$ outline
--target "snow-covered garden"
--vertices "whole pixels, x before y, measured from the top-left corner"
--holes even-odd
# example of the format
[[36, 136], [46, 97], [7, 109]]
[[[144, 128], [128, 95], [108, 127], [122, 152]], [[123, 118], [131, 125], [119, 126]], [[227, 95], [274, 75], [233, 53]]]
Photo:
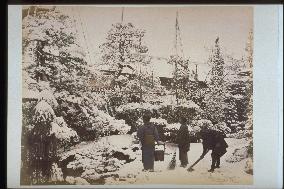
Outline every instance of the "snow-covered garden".
[[[101, 52], [100, 61], [93, 63], [87, 61], [88, 55], [80, 45], [74, 19], [56, 9], [43, 9], [36, 13], [26, 15], [23, 19], [23, 81], [23, 98], [22, 111], [23, 115], [21, 184], [184, 184], [251, 184], [253, 175], [253, 145], [252, 140], [253, 134], [252, 111], [252, 68], [251, 64], [252, 52], [252, 32], [246, 46], [246, 58], [239, 60], [223, 53], [220, 45], [222, 38], [217, 38], [212, 49], [208, 62], [211, 70], [206, 81], [200, 81], [196, 78], [192, 78], [188, 75], [189, 70], [184, 66], [189, 61], [179, 56], [171, 56], [167, 59], [170, 64], [176, 64], [176, 71], [170, 85], [163, 84], [159, 77], [155, 77], [148, 69], [153, 63], [147, 47], [143, 40], [147, 32], [131, 23], [114, 23], [105, 37], [105, 42], [100, 45]], [[180, 126], [179, 119], [182, 115], [189, 120], [188, 126], [192, 145], [188, 154], [190, 164], [197, 160], [202, 152], [201, 140], [197, 134], [202, 128], [225, 131], [226, 139], [229, 146], [225, 155], [221, 160], [221, 168], [214, 173], [208, 173], [207, 170], [210, 166], [210, 155], [208, 155], [195, 167], [195, 171], [190, 173], [183, 168], [177, 166], [176, 170], [167, 170], [167, 166], [177, 148], [175, 139]], [[152, 116], [150, 122], [157, 128], [160, 138], [166, 145], [164, 162], [155, 162], [155, 172], [142, 172], [141, 147], [136, 135], [137, 129], [143, 124], [142, 117], [146, 112]], [[49, 162], [45, 168], [40, 164], [45, 161]], [[104, 70], [99, 68], [105, 66]]]

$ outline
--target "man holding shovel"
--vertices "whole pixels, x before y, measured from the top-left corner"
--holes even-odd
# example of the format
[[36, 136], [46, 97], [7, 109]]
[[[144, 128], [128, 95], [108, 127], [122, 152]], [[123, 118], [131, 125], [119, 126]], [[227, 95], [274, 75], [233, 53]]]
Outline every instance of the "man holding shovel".
[[211, 155], [212, 159], [211, 170], [210, 168], [209, 172], [214, 172], [215, 167], [216, 168], [220, 168], [220, 158], [227, 152], [226, 147], [227, 149], [228, 145], [224, 139], [225, 137], [223, 133], [221, 132], [217, 132], [215, 135], [215, 143], [212, 150], [212, 154]]
[[201, 136], [203, 143], [202, 141], [203, 148], [203, 152], [199, 159], [192, 165], [188, 168], [188, 172], [189, 170], [190, 172], [194, 170], [193, 168], [199, 161], [203, 159], [206, 154], [211, 150], [212, 150], [211, 156], [212, 160], [211, 169], [207, 171], [210, 172], [214, 172], [214, 169], [220, 167], [220, 158], [226, 153], [226, 149], [228, 146], [225, 140], [224, 139], [225, 136], [224, 135], [221, 131], [211, 130], [205, 127], [200, 131], [200, 136]]
[[199, 136], [202, 140], [203, 151], [201, 155], [197, 161], [188, 168], [188, 171], [194, 171], [193, 167], [200, 161], [204, 158], [204, 156], [210, 151], [208, 150], [212, 150], [215, 142], [214, 139], [215, 139], [214, 134], [214, 132], [206, 127], [202, 127], [200, 131], [198, 133]]

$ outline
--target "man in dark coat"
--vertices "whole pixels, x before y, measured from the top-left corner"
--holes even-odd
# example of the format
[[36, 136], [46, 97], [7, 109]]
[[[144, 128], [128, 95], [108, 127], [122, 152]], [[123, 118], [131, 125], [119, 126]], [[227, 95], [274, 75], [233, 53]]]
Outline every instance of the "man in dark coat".
[[225, 134], [220, 131], [217, 131], [211, 130], [207, 128], [203, 128], [200, 133], [202, 139], [203, 151], [202, 155], [200, 157], [202, 160], [206, 154], [207, 154], [209, 150], [212, 150], [211, 156], [212, 160], [211, 169], [207, 171], [211, 172], [214, 172], [214, 169], [220, 167], [220, 158], [227, 152], [226, 149], [228, 146], [228, 145], [224, 139], [225, 138]]
[[215, 143], [215, 132], [211, 130], [207, 129], [209, 128], [204, 127], [204, 129], [203, 127], [199, 134], [201, 139], [202, 139], [203, 152], [201, 156], [200, 157], [200, 158], [204, 158], [205, 154], [208, 153], [209, 150], [212, 150]]
[[154, 125], [150, 123], [151, 116], [147, 114], [146, 113], [143, 117], [143, 119], [144, 125], [139, 128], [137, 132], [137, 136], [139, 139], [142, 145], [142, 161], [144, 169], [142, 170], [146, 171], [146, 170], [150, 171], [154, 171], [154, 157], [155, 145], [155, 141], [160, 144], [159, 139], [158, 131]]
[[181, 125], [177, 135], [177, 142], [179, 149], [179, 159], [181, 163], [181, 167], [186, 167], [188, 163], [188, 158], [187, 153], [189, 150], [190, 146], [189, 139], [189, 135], [188, 126], [186, 125], [187, 121], [185, 117], [181, 117], [180, 120]]
[[216, 168], [220, 168], [220, 158], [227, 152], [226, 148], [228, 148], [228, 145], [225, 140], [225, 135], [221, 132], [216, 132], [215, 137], [215, 142], [213, 147], [211, 156], [212, 160], [211, 169], [210, 168], [209, 172], [214, 172], [215, 167]]

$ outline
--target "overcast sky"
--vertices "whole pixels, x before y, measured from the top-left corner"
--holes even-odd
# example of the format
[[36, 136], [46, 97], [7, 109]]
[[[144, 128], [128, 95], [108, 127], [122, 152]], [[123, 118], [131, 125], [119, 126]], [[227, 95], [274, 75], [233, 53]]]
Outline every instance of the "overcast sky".
[[[193, 61], [204, 62], [208, 59], [208, 48], [212, 47], [217, 36], [220, 36], [220, 42], [223, 52], [230, 54], [238, 58], [244, 55], [244, 49], [248, 38], [249, 30], [253, 28], [253, 8], [246, 6], [236, 6], [232, 7], [224, 6], [190, 6], [185, 7], [124, 7], [124, 22], [131, 22], [138, 28], [146, 30], [146, 32], [144, 40], [149, 49], [149, 54], [154, 56], [167, 57], [174, 53], [175, 27], [176, 13], [178, 10], [179, 16], [179, 21], [183, 46], [184, 55]], [[96, 61], [99, 51], [98, 47], [104, 42], [108, 32], [113, 24], [121, 21], [122, 7], [105, 7], [83, 6], [67, 6], [63, 7], [57, 7], [71, 15], [77, 20], [77, 27], [79, 31], [83, 29], [87, 40], [89, 50], [92, 55], [92, 61]], [[82, 40], [83, 45], [85, 45], [85, 40]]]

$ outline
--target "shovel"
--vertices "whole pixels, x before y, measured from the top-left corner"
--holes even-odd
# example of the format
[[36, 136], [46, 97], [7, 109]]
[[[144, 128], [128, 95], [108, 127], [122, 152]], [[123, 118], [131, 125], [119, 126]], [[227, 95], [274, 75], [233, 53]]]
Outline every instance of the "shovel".
[[187, 170], [189, 172], [190, 172], [194, 171], [193, 167], [200, 161], [204, 158], [204, 156], [208, 153], [208, 150], [204, 155], [202, 158], [201, 156], [198, 160], [197, 158], [197, 161], [192, 164]]

